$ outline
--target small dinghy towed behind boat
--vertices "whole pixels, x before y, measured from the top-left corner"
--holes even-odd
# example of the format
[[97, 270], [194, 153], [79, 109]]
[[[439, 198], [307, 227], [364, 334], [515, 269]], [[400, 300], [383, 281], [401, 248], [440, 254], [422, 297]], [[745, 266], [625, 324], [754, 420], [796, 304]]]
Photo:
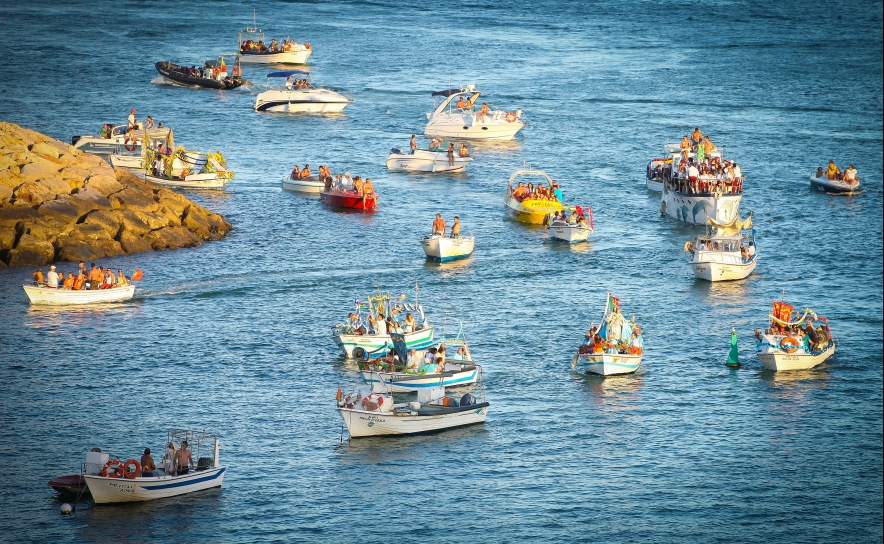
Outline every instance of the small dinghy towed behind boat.
[[836, 351], [836, 342], [832, 335], [827, 318], [819, 317], [812, 309], [806, 309], [804, 315], [795, 321], [791, 321], [795, 307], [782, 301], [778, 302], [774, 301], [768, 329], [764, 331], [756, 330], [755, 335], [758, 341], [756, 349], [758, 358], [766, 369], [777, 371], [810, 369], [822, 363]]
[[745, 278], [755, 270], [757, 263], [755, 231], [752, 227], [752, 216], [751, 211], [746, 220], [735, 219], [729, 223], [721, 223], [707, 217], [707, 234], [685, 243], [684, 249], [690, 256], [690, 264], [697, 278], [709, 281], [718, 281], [737, 280]]
[[177, 65], [169, 61], [160, 61], [155, 64], [155, 68], [164, 78], [179, 84], [224, 90], [234, 89], [243, 85], [246, 81], [240, 77], [241, 73], [238, 63], [234, 63], [233, 74], [229, 77], [226, 68], [226, 63], [222, 55], [218, 60], [207, 60], [202, 67], [197, 68]]
[[[259, 112], [299, 113], [339, 113], [353, 100], [329, 89], [315, 87], [308, 72], [295, 70], [268, 73], [267, 78], [266, 90], [260, 93], [256, 98], [254, 109]], [[286, 79], [286, 87], [278, 88], [271, 88], [271, 80]], [[291, 85], [291, 78], [307, 80], [307, 84], [296, 88]]]
[[640, 366], [643, 353], [643, 340], [640, 328], [633, 317], [631, 321], [625, 319], [620, 311], [620, 301], [609, 293], [600, 330], [593, 324], [585, 340], [572, 360], [572, 368], [576, 368], [578, 364], [582, 365], [585, 372], [602, 375], [633, 374]]

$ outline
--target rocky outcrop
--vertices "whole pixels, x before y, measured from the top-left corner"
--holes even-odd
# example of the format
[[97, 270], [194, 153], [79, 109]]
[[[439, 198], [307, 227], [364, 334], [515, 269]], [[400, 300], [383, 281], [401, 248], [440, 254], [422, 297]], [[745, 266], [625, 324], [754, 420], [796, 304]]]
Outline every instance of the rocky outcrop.
[[84, 154], [63, 142], [10, 123], [0, 123], [0, 266], [40, 266], [55, 260], [90, 260], [120, 254], [198, 246], [204, 241], [221, 239], [233, 228], [223, 218], [165, 187], [142, 180], [125, 171], [116, 171], [98, 156]]

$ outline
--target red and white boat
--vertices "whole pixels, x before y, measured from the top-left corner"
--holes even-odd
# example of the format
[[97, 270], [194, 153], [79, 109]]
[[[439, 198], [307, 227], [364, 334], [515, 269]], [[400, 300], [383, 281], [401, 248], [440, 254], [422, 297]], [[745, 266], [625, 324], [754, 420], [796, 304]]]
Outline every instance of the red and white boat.
[[372, 210], [376, 208], [378, 196], [374, 193], [367, 195], [351, 191], [343, 191], [332, 189], [330, 190], [324, 190], [319, 193], [322, 202], [330, 206], [342, 208]]

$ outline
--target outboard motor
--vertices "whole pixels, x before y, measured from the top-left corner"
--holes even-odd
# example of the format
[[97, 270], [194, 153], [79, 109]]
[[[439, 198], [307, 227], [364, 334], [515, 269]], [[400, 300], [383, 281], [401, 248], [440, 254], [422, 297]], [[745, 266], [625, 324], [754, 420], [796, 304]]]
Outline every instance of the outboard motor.
[[476, 399], [472, 394], [468, 393], [467, 393], [462, 396], [462, 397], [460, 401], [460, 405], [463, 406], [467, 406], [476, 404]]
[[402, 153], [399, 149], [395, 148], [392, 148], [390, 152], [392, 154], [402, 154]]

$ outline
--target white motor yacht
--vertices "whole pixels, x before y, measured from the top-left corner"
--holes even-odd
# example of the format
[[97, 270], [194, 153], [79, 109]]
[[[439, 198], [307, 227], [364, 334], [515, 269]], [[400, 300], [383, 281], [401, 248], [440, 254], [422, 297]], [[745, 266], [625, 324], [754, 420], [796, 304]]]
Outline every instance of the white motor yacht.
[[396, 148], [392, 148], [386, 163], [388, 170], [393, 171], [427, 172], [434, 173], [463, 171], [474, 158], [468, 155], [461, 156], [459, 150], [455, 150], [453, 161], [449, 159], [447, 149], [451, 143], [437, 140], [425, 146], [420, 146], [412, 152], [402, 151]]
[[750, 214], [744, 222], [738, 219], [726, 224], [719, 223], [710, 218], [707, 219], [708, 223], [707, 234], [698, 237], [692, 242], [686, 242], [684, 250], [690, 254], [690, 263], [697, 278], [712, 281], [740, 280], [747, 277], [755, 270], [757, 263], [756, 244], [755, 235]]
[[[312, 113], [337, 113], [342, 111], [352, 100], [332, 90], [315, 87], [308, 72], [293, 70], [268, 73], [267, 78], [266, 90], [260, 93], [256, 98], [254, 109], [259, 112]], [[271, 80], [284, 80], [285, 84], [281, 87], [271, 87]], [[298, 86], [292, 83], [292, 78], [306, 80], [308, 84]]]
[[424, 131], [425, 135], [432, 137], [472, 139], [488, 139], [511, 140], [525, 124], [522, 120], [522, 109], [507, 112], [484, 103], [476, 104], [481, 93], [472, 85], [468, 85], [461, 90], [451, 89], [432, 93], [432, 97], [442, 97], [441, 101], [435, 108], [433, 112], [427, 114], [428, 122]]

